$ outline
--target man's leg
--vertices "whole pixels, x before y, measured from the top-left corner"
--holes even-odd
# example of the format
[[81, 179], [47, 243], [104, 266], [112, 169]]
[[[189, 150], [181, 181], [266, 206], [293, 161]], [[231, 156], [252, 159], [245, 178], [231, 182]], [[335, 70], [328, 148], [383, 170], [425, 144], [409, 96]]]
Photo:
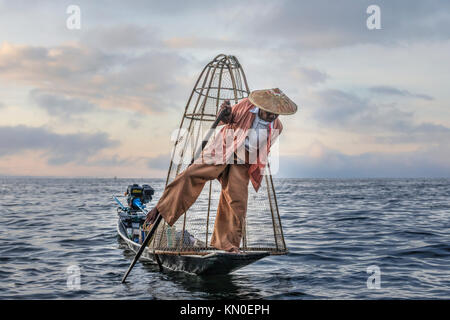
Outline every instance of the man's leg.
[[163, 194], [155, 207], [167, 223], [171, 226], [175, 223], [182, 214], [188, 210], [198, 197], [207, 181], [215, 179], [223, 172], [227, 165], [192, 164], [174, 179], [165, 189]]
[[243, 227], [245, 220], [247, 208], [249, 175], [248, 174], [248, 165], [242, 164], [232, 164], [228, 166], [219, 179], [222, 185], [222, 189], [215, 221], [214, 230], [211, 240], [211, 245], [219, 249], [228, 251], [239, 248], [242, 237]]

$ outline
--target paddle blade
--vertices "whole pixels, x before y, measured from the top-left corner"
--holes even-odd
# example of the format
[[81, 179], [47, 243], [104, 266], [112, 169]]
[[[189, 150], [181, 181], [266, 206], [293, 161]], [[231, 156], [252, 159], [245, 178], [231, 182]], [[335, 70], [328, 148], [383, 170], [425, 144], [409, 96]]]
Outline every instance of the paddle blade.
[[159, 224], [162, 219], [162, 217], [159, 213], [154, 224], [135, 256], [132, 262], [127, 271], [122, 279], [121, 283], [125, 283], [126, 279], [136, 263], [142, 254], [146, 247], [149, 242], [153, 236]]

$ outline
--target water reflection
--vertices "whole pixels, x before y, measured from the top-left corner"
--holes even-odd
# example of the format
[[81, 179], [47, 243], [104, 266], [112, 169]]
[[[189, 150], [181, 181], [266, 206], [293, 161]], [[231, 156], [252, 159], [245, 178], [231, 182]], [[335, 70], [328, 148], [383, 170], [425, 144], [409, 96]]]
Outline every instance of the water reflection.
[[260, 299], [264, 297], [260, 294], [259, 289], [254, 287], [251, 281], [251, 279], [241, 275], [230, 274], [226, 275], [217, 275], [199, 276], [180, 272], [164, 271], [170, 280], [182, 287], [187, 291], [208, 299]]

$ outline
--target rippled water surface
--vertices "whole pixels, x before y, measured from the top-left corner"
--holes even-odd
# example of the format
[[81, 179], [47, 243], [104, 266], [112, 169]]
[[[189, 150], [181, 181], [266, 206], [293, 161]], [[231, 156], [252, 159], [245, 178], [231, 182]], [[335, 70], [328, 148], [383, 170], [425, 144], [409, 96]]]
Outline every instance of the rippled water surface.
[[[161, 195], [164, 180], [8, 178], [0, 178], [0, 299], [71, 299], [75, 298], [104, 299], [253, 299], [258, 298], [281, 299], [313, 299], [450, 298], [450, 179], [400, 179], [337, 180], [276, 179], [275, 183], [286, 242], [290, 252], [287, 256], [271, 256], [226, 276], [201, 277], [175, 272], [159, 272], [156, 266], [139, 263], [134, 268], [127, 284], [119, 284], [134, 255], [119, 241], [115, 228], [117, 216], [111, 195], [123, 192], [129, 183], [150, 183], [156, 190], [156, 199]], [[67, 267], [77, 264], [81, 271], [81, 290], [69, 290], [67, 286]], [[381, 289], [367, 289], [368, 266], [377, 266], [380, 271]]]

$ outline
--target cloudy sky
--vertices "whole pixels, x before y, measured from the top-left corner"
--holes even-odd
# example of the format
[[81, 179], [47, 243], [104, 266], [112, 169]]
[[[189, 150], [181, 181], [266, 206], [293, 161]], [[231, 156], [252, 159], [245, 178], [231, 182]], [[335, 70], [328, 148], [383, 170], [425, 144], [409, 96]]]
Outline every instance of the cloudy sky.
[[[0, 1], [0, 175], [128, 177], [164, 177], [168, 166], [168, 155], [171, 150], [170, 134], [178, 126], [187, 99], [196, 79], [204, 65], [219, 53], [236, 55], [243, 67], [251, 89], [279, 87], [301, 107], [294, 116], [281, 116], [284, 128], [279, 147], [281, 157], [278, 177], [450, 177], [450, 1], [391, 0], [293, 1], [195, 1], [4, 1]], [[381, 30], [367, 29], [367, 6], [377, 4], [381, 10]], [[67, 29], [67, 7], [77, 4], [81, 10], [81, 29]]]

